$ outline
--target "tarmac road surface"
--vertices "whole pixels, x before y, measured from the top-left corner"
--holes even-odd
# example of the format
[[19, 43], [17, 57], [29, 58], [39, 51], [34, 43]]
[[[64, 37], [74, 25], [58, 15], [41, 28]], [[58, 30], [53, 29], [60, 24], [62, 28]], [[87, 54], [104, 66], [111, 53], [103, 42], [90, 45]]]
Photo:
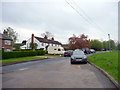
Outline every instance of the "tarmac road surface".
[[23, 63], [12, 65], [4, 66], [3, 69], [3, 88], [115, 88], [115, 87], [106, 76], [105, 76], [98, 70], [89, 64], [75, 64], [71, 65], [70, 62], [70, 58], [68, 57], [56, 57], [58, 58], [54, 58], [43, 60], [35, 61]]

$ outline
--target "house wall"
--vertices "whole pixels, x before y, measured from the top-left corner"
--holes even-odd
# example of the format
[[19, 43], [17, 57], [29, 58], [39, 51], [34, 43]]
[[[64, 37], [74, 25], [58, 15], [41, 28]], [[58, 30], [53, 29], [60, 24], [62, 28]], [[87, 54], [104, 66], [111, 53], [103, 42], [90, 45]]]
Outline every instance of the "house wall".
[[27, 40], [26, 45], [25, 44], [26, 49], [30, 49], [31, 38]]
[[[5, 40], [2, 40], [2, 45], [1, 49], [3, 46], [5, 51], [10, 51], [8, 50], [12, 51], [13, 49], [13, 42], [14, 41], [10, 40], [11, 41], [11, 45], [7, 45], [5, 44]], [[0, 46], [1, 46], [1, 45], [0, 44]]]
[[[46, 48], [45, 47], [49, 44], [47, 43], [39, 42], [35, 37], [34, 39], [34, 43], [37, 43], [38, 47], [37, 45], [37, 49], [44, 48], [45, 51]], [[30, 44], [32, 40], [32, 38], [31, 38], [27, 40], [26, 44], [26, 48], [29, 49], [30, 49]], [[53, 46], [57, 46], [60, 47], [62, 45], [53, 44]], [[52, 46], [52, 43], [50, 43], [49, 46]]]
[[37, 45], [37, 49], [44, 48], [45, 50], [45, 44], [44, 42], [42, 47], [42, 42], [39, 42], [35, 37], [34, 39], [34, 43], [37, 43], [38, 47]]
[[0, 49], [2, 49], [2, 39], [0, 39]]

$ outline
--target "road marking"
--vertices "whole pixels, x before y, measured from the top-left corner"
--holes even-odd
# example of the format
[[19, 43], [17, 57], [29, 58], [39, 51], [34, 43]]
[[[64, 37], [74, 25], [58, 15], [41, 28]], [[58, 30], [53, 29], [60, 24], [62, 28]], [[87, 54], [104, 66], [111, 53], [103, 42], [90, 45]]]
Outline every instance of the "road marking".
[[29, 69], [27, 68], [23, 68], [18, 70], [20, 70], [20, 71]]

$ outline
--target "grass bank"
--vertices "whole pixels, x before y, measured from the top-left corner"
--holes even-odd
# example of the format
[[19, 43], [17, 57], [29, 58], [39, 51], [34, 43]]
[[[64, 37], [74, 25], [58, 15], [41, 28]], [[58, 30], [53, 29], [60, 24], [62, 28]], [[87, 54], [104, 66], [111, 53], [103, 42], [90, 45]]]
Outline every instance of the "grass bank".
[[46, 59], [46, 57], [36, 57], [32, 56], [30, 57], [26, 57], [16, 58], [6, 59], [2, 60], [2, 65], [7, 65], [17, 63], [29, 61], [42, 59]]
[[120, 83], [120, 78], [118, 78], [119, 73], [118, 72], [118, 51], [114, 51], [110, 52], [106, 52], [104, 53], [95, 54], [91, 56], [86, 57], [89, 59], [87, 60], [93, 63], [101, 68], [111, 75], [114, 79]]

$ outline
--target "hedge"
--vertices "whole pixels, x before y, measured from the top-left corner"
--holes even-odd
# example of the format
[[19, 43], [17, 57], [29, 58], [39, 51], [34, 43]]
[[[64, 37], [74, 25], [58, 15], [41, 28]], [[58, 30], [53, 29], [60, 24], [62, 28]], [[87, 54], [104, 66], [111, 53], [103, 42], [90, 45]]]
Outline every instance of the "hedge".
[[[15, 51], [30, 51], [34, 49], [15, 49], [17, 50], [12, 50]], [[36, 51], [43, 50], [45, 49], [43, 48], [39, 48], [41, 49], [35, 49]]]
[[43, 50], [38, 50], [36, 51], [18, 51], [4, 52], [2, 54], [2, 59], [16, 58], [21, 57], [34, 56], [40, 55], [44, 55], [45, 53], [45, 51]]

